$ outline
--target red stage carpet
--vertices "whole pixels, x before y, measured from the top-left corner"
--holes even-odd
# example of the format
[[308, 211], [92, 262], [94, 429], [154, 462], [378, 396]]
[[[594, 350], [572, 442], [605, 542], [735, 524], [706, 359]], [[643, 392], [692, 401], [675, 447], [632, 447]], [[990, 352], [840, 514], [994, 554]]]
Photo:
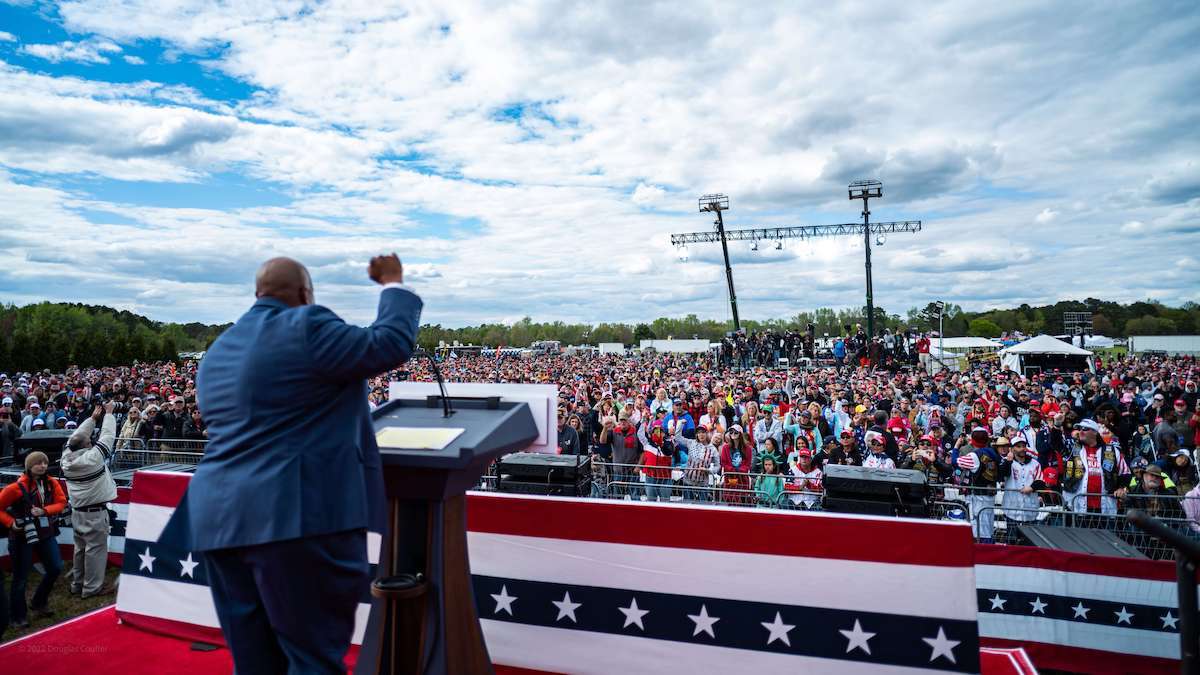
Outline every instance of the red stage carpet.
[[[223, 647], [212, 651], [194, 651], [188, 641], [150, 633], [118, 623], [113, 606], [108, 606], [0, 646], [0, 660], [6, 672], [36, 672], [40, 675], [123, 675], [146, 673], [161, 675], [222, 675], [233, 672], [230, 653]], [[982, 671], [985, 675], [1015, 674], [1028, 675], [1037, 672], [1021, 650], [984, 650], [980, 651]], [[499, 674], [529, 673], [529, 671], [496, 667]], [[357, 650], [353, 650], [347, 660], [350, 667]]]

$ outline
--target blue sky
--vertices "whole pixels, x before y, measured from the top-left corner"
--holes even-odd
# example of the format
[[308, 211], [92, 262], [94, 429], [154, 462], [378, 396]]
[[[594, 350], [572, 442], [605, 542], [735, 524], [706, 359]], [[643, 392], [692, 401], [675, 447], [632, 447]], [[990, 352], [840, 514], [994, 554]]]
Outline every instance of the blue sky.
[[[426, 300], [425, 321], [447, 325], [516, 320], [639, 321], [669, 314], [729, 318], [718, 249], [696, 246], [681, 263], [668, 235], [711, 228], [710, 218], [695, 211], [698, 195], [719, 191], [731, 196], [728, 227], [849, 222], [859, 216], [844, 187], [860, 177], [884, 181], [884, 199], [871, 205], [874, 220], [922, 219], [923, 232], [893, 237], [874, 254], [876, 302], [896, 314], [939, 297], [973, 309], [1089, 297], [1200, 302], [1200, 49], [1200, 10], [1193, 2], [1009, 3], [994, 7], [937, 2], [884, 6], [869, 2], [768, 4], [588, 3], [235, 3], [93, 0], [47, 3], [0, 1], [0, 302], [75, 301], [102, 303], [166, 320], [230, 321], [251, 303], [253, 270], [264, 258], [289, 254], [311, 266], [320, 300], [354, 321], [369, 321], [376, 303], [364, 270], [371, 254], [395, 251], [406, 261], [409, 280]], [[789, 317], [799, 310], [862, 304], [862, 245], [845, 239], [751, 249], [732, 244], [743, 317]]]

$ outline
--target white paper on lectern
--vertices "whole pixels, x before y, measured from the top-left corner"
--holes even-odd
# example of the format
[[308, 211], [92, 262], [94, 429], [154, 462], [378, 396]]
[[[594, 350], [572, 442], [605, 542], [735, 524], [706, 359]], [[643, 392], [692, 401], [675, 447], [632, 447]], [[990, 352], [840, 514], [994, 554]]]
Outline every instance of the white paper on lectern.
[[[481, 397], [500, 396], [503, 401], [522, 402], [528, 403], [538, 429], [538, 437], [525, 452], [557, 453], [557, 413], [558, 385], [536, 384], [473, 383], [446, 382], [445, 386], [449, 396]], [[440, 394], [436, 382], [409, 382], [391, 381], [389, 387], [389, 399], [424, 400], [427, 396]]]

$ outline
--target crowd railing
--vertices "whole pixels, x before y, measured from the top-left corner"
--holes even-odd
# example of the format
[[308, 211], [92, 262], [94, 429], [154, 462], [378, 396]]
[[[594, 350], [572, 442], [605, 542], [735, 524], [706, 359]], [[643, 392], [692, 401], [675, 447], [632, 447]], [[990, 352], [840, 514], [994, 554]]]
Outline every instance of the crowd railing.
[[113, 471], [129, 471], [154, 466], [168, 466], [172, 465], [193, 466], [200, 462], [207, 442], [188, 439], [152, 439], [148, 442], [139, 437], [122, 437], [116, 439], [114, 454], [111, 465]]
[[[699, 467], [647, 467], [643, 465], [606, 462], [596, 467], [587, 496], [606, 499], [705, 504], [786, 510], [821, 510], [824, 490], [799, 489], [802, 479], [787, 473], [770, 475], [761, 473], [712, 471]], [[1033, 523], [1064, 527], [1103, 529], [1113, 532], [1149, 557], [1159, 559], [1170, 554], [1168, 548], [1125, 524], [1123, 517], [1124, 505], [1119, 503], [1117, 512], [1109, 514], [1077, 513], [1059, 492], [1043, 489], [1027, 494], [1019, 490], [932, 483], [926, 511], [928, 518], [942, 520], [960, 520], [971, 524], [976, 537], [1004, 544], [1024, 543], [1019, 526]], [[1169, 526], [1200, 540], [1200, 524], [1189, 519], [1156, 516]], [[497, 490], [498, 476], [485, 474], [477, 487], [482, 490]], [[1168, 496], [1157, 499], [1171, 500], [1182, 510], [1183, 497]], [[763, 484], [780, 481], [768, 489]], [[1091, 495], [1076, 496], [1085, 499]]]

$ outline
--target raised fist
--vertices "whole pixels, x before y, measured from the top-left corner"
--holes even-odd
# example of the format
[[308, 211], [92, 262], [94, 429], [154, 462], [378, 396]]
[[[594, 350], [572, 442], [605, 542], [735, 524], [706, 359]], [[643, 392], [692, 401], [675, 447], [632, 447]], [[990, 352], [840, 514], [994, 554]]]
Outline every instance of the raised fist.
[[394, 253], [390, 255], [375, 256], [371, 260], [368, 267], [368, 273], [371, 280], [381, 285], [389, 283], [403, 283], [403, 269], [400, 261]]

